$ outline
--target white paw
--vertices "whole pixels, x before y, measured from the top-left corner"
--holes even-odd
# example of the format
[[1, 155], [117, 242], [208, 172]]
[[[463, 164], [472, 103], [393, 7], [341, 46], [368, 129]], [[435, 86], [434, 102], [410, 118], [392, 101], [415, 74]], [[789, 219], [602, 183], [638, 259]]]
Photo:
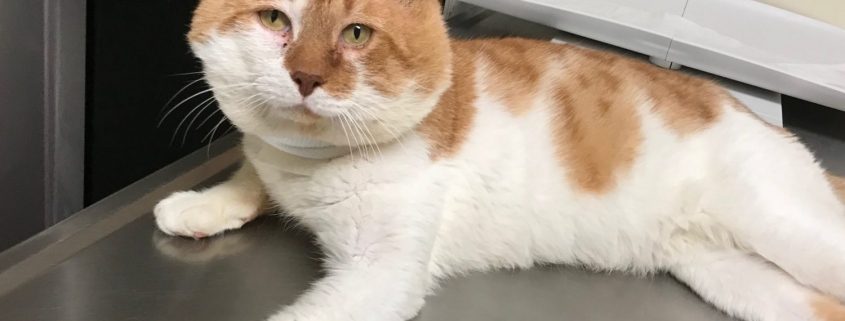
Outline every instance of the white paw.
[[269, 321], [296, 321], [297, 319], [296, 315], [293, 314], [285, 311], [284, 311], [274, 315], [268, 319], [266, 320]]
[[267, 321], [405, 321], [417, 316], [418, 312], [412, 313], [407, 317], [394, 313], [386, 313], [382, 315], [375, 315], [369, 312], [374, 309], [369, 309], [354, 311], [348, 311], [333, 309], [327, 306], [323, 305], [318, 308], [311, 305], [308, 308], [302, 309], [295, 307], [290, 307], [270, 317]]
[[237, 229], [256, 217], [260, 206], [242, 197], [238, 197], [236, 193], [216, 191], [212, 189], [204, 192], [187, 191], [175, 193], [158, 203], [154, 209], [154, 213], [158, 227], [164, 232], [171, 235], [199, 238], [215, 235], [227, 230]]

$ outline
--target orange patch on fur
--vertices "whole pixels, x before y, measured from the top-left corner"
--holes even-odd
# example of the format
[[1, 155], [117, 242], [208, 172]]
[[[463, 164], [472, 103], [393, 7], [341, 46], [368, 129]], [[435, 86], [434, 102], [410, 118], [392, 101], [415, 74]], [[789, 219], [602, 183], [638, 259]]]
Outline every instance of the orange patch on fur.
[[[448, 33], [441, 15], [439, 4], [433, 1], [414, 1], [410, 2], [394, 1], [389, 5], [379, 1], [370, 1], [362, 10], [369, 15], [374, 15], [385, 22], [378, 33], [371, 49], [367, 51], [363, 61], [367, 82], [381, 94], [387, 97], [398, 96], [409, 82], [414, 82], [417, 91], [428, 94], [434, 91], [441, 84], [449, 80], [447, 71], [451, 64], [451, 51], [449, 38], [442, 36]], [[398, 10], [393, 6], [405, 6], [405, 10]]]
[[707, 80], [674, 71], [662, 69], [643, 62], [628, 60], [623, 74], [632, 74], [634, 80], [643, 84], [644, 89], [648, 92], [654, 104], [653, 111], [663, 118], [668, 127], [682, 136], [706, 128], [717, 121], [724, 110], [725, 104], [731, 104], [737, 102], [725, 90]]
[[[356, 79], [360, 79], [384, 97], [397, 97], [403, 94], [412, 82], [416, 91], [428, 94], [434, 91], [438, 84], [447, 81], [450, 53], [445, 25], [439, 13], [439, 4], [427, 1], [404, 2], [400, 1], [312, 1], [306, 9], [300, 33], [291, 45], [285, 58], [285, 67], [290, 70], [319, 76], [326, 81], [321, 87], [336, 98], [343, 98], [352, 93], [356, 85]], [[366, 25], [374, 29], [370, 40], [359, 48], [343, 43], [339, 35], [352, 21]]]
[[494, 41], [480, 41], [468, 42], [467, 45], [473, 47], [486, 66], [484, 91], [499, 100], [515, 115], [521, 115], [528, 111], [538, 95], [538, 91], [542, 76], [547, 68], [548, 56], [554, 52], [549, 50], [547, 44], [525, 39], [511, 38]]
[[275, 7], [275, 0], [202, 0], [196, 9], [195, 9], [188, 38], [192, 42], [203, 42], [215, 31], [226, 32], [251, 19], [256, 19], [256, 15], [259, 10]]
[[326, 82], [320, 87], [336, 98], [343, 98], [352, 93], [356, 85], [356, 69], [351, 62], [343, 58], [338, 37], [341, 26], [335, 25], [348, 13], [344, 2], [324, 1], [311, 1], [304, 11], [302, 25], [297, 38], [291, 43], [285, 56], [284, 66], [291, 72], [300, 72], [318, 76]]
[[430, 158], [434, 160], [450, 157], [459, 151], [469, 134], [476, 112], [475, 102], [477, 98], [475, 79], [475, 67], [474, 52], [468, 47], [455, 42], [453, 54], [454, 59], [453, 66], [452, 86], [441, 98], [439, 103], [434, 109], [423, 121], [417, 129], [429, 142], [430, 146], [429, 150]]
[[637, 156], [642, 140], [641, 124], [637, 108], [636, 87], [608, 68], [621, 59], [612, 55], [560, 46], [565, 69], [557, 82], [552, 96], [555, 105], [550, 107], [555, 119], [552, 123], [558, 158], [566, 169], [569, 179], [584, 191], [595, 193], [605, 192], [614, 188], [617, 176], [630, 168]]
[[367, 76], [365, 81], [383, 96], [388, 97], [394, 97], [399, 96], [407, 85], [408, 81], [411, 81], [410, 70], [406, 69], [407, 65], [402, 62], [395, 47], [390, 42], [379, 46], [370, 51], [364, 61], [366, 68]]
[[829, 174], [828, 173], [827, 178], [832, 186], [836, 194], [843, 203], [845, 203], [845, 178]]
[[845, 321], [845, 306], [836, 300], [830, 297], [819, 295], [811, 304], [815, 314], [821, 321]]
[[[556, 102], [554, 135], [558, 145], [558, 155], [571, 180], [584, 191], [595, 193], [607, 192], [614, 187], [618, 176], [631, 168], [638, 155], [642, 140], [640, 113], [652, 112], [663, 119], [668, 128], [680, 135], [686, 135], [705, 128], [716, 122], [721, 114], [726, 103], [731, 103], [731, 96], [719, 87], [705, 80], [658, 68], [642, 62], [607, 53], [561, 45], [558, 50], [565, 64], [563, 77], [553, 95]], [[645, 99], [653, 103], [651, 110], [640, 110], [638, 105]]]

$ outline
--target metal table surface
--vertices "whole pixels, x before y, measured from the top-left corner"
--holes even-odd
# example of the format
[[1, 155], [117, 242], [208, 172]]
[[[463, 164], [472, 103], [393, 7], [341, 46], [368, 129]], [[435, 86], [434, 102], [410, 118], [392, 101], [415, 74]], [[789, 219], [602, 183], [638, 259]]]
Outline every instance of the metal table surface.
[[[279, 217], [265, 217], [239, 230], [212, 239], [198, 241], [167, 236], [156, 230], [150, 210], [157, 200], [175, 190], [206, 185], [223, 178], [240, 160], [233, 137], [222, 141], [209, 152], [202, 150], [133, 185], [63, 223], [0, 255], [0, 321], [188, 320], [219, 321], [243, 320], [261, 321], [281, 306], [292, 301], [320, 276], [318, 249], [311, 245], [309, 233], [291, 228]], [[444, 281], [440, 290], [431, 297], [417, 320], [521, 320], [668, 321], [725, 320], [729, 318], [700, 300], [684, 286], [664, 274], [646, 277], [588, 272], [577, 268], [549, 266], [525, 271], [507, 271], [473, 274]]]

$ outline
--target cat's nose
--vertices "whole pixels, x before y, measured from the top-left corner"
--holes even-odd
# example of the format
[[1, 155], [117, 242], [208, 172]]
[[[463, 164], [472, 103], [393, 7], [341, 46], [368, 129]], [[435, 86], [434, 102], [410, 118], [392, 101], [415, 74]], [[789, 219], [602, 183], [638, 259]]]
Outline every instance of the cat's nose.
[[291, 77], [295, 83], [299, 86], [299, 91], [304, 98], [312, 94], [315, 89], [320, 86], [325, 82], [322, 77], [315, 75], [306, 73], [299, 71], [291, 73]]

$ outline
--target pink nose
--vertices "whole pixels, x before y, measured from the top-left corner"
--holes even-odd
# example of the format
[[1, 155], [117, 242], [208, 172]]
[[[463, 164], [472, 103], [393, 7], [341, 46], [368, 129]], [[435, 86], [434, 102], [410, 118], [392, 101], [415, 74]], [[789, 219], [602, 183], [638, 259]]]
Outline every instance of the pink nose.
[[324, 84], [324, 81], [322, 77], [315, 75], [306, 73], [299, 71], [291, 73], [291, 77], [295, 83], [299, 86], [299, 91], [304, 98], [311, 95], [316, 88]]

